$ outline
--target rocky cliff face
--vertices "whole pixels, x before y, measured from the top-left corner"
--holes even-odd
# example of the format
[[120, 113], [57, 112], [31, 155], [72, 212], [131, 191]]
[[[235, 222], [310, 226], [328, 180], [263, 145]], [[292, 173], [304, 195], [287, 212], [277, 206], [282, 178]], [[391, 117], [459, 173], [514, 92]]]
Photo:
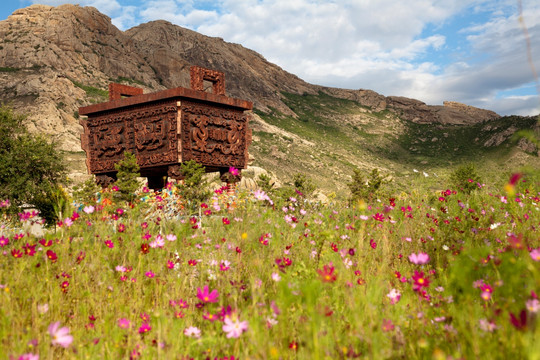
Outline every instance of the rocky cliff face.
[[375, 112], [387, 110], [404, 119], [419, 123], [447, 123], [464, 124], [481, 122], [499, 117], [496, 113], [455, 103], [447, 103], [443, 106], [430, 106], [417, 100], [400, 97], [386, 97], [369, 90], [349, 90], [323, 87], [309, 84], [264, 59], [261, 55], [240, 45], [228, 43], [219, 38], [211, 38], [163, 21], [146, 23], [124, 32], [113, 26], [109, 18], [93, 8], [70, 5], [52, 6], [35, 5], [18, 10], [6, 20], [0, 22], [0, 101], [10, 104], [17, 110], [29, 114], [28, 126], [31, 130], [49, 135], [58, 140], [64, 150], [80, 151], [78, 107], [107, 100], [105, 89], [110, 81], [114, 81], [142, 87], [148, 92], [180, 86], [189, 87], [189, 66], [197, 65], [221, 71], [226, 74], [227, 95], [252, 101], [256, 109], [266, 112], [272, 109], [286, 115], [297, 116], [282, 100], [282, 92], [297, 94], [315, 94], [322, 92], [338, 97], [355, 101]]

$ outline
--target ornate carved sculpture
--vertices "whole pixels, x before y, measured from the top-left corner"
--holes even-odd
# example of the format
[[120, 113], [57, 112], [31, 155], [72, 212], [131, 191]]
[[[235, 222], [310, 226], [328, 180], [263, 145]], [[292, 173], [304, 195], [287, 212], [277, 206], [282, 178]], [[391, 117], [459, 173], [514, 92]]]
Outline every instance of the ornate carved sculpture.
[[[231, 98], [225, 96], [224, 73], [194, 66], [191, 69], [191, 89], [181, 87], [149, 94], [142, 94], [142, 89], [112, 83], [109, 87], [111, 101], [86, 107], [80, 108], [79, 113], [89, 117], [81, 120], [84, 130], [81, 139], [82, 146], [87, 154], [87, 165], [89, 173], [96, 174], [99, 182], [103, 185], [111, 183], [116, 172], [114, 164], [123, 159], [123, 151], [129, 151], [135, 154], [143, 176], [152, 180], [150, 185], [157, 188], [163, 186], [163, 179], [168, 177], [181, 180], [180, 165], [183, 161], [194, 160], [205, 166], [208, 172], [215, 171], [226, 172], [231, 165], [241, 170], [247, 167], [249, 145], [251, 141], [251, 131], [248, 126], [252, 102]], [[213, 83], [213, 93], [203, 92], [203, 84], [205, 80]]]

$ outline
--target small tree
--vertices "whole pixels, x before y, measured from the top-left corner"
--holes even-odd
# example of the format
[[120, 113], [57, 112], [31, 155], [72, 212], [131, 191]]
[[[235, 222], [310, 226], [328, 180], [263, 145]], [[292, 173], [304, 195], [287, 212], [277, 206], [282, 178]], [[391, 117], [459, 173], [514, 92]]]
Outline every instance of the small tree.
[[65, 182], [66, 168], [62, 154], [56, 149], [56, 145], [39, 135], [30, 134], [24, 126], [25, 116], [14, 114], [13, 110], [4, 105], [0, 107], [0, 199], [9, 199], [11, 204], [10, 211], [15, 213], [23, 205], [33, 206], [38, 209], [49, 225], [57, 220], [58, 214], [49, 210], [58, 205], [56, 194], [61, 183]]
[[479, 184], [483, 183], [476, 170], [475, 164], [469, 163], [457, 168], [450, 176], [450, 181], [452, 185], [468, 194], [474, 191], [479, 189], [478, 183]]
[[205, 167], [193, 160], [190, 160], [181, 164], [181, 172], [184, 178], [184, 185], [180, 187], [180, 194], [183, 198], [193, 209], [210, 197], [211, 192], [208, 188], [208, 182], [204, 179]]
[[128, 151], [125, 151], [123, 160], [114, 165], [117, 172], [117, 180], [115, 183], [119, 190], [116, 196], [122, 200], [132, 202], [135, 198], [135, 192], [139, 187], [139, 183], [137, 179], [140, 176], [139, 171], [140, 170], [135, 155]]
[[73, 187], [73, 197], [75, 201], [85, 204], [86, 203], [93, 203], [96, 199], [96, 195], [101, 189], [96, 183], [94, 175], [90, 178], [82, 184], [77, 185]]
[[370, 201], [374, 199], [382, 188], [387, 182], [381, 174], [377, 168], [374, 168], [366, 179], [364, 172], [359, 169], [354, 169], [354, 173], [351, 182], [347, 184], [351, 192], [351, 196], [350, 201], [352, 202], [357, 201], [361, 199], [365, 201]]
[[308, 198], [312, 195], [316, 188], [312, 181], [303, 174], [299, 173], [298, 173], [294, 175], [293, 180], [293, 184], [297, 192], [300, 192], [303, 197]]
[[264, 174], [260, 174], [256, 180], [257, 185], [266, 193], [269, 194], [273, 189], [275, 184], [274, 183], [269, 175], [262, 173]]

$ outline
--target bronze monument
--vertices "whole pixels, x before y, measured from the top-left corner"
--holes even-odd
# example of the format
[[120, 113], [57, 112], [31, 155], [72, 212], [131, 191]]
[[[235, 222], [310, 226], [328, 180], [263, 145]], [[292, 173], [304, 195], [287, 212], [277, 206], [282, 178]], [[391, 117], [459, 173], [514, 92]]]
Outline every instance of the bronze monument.
[[[89, 173], [95, 174], [98, 183], [105, 186], [115, 180], [116, 172], [114, 165], [123, 158], [123, 151], [129, 151], [136, 155], [141, 175], [148, 178], [149, 187], [155, 189], [162, 188], [165, 184], [166, 178], [181, 179], [180, 166], [182, 162], [194, 160], [205, 166], [207, 172], [219, 171], [222, 175], [228, 172], [229, 168], [246, 169], [248, 160], [248, 148], [252, 138], [248, 125], [253, 104], [249, 101], [226, 97], [224, 73], [195, 66], [190, 68], [191, 82], [191, 89], [180, 87], [143, 95], [143, 89], [114, 83], [109, 85], [109, 101], [80, 108], [78, 113], [89, 118], [80, 120], [84, 130], [81, 136], [82, 147], [87, 156], [86, 162]], [[212, 92], [204, 92], [205, 81], [212, 86]]]

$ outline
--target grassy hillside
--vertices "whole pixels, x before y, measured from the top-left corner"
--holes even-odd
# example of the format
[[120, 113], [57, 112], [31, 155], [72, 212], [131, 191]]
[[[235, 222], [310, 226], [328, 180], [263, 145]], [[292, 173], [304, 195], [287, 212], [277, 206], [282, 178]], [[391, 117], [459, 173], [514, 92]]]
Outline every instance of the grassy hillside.
[[[286, 179], [299, 172], [307, 174], [324, 191], [336, 191], [341, 195], [346, 193], [346, 184], [356, 167], [369, 171], [375, 167], [392, 176], [397, 187], [405, 186], [415, 174], [414, 169], [445, 177], [455, 167], [466, 162], [472, 162], [485, 173], [493, 174], [509, 172], [512, 167], [536, 166], [540, 164], [537, 154], [527, 154], [518, 148], [512, 134], [521, 129], [532, 130], [536, 123], [536, 118], [515, 116], [505, 117], [486, 123], [469, 125], [421, 124], [401, 119], [395, 113], [388, 111], [376, 112], [354, 101], [337, 98], [321, 92], [317, 95], [301, 95], [282, 93], [284, 102], [296, 113], [297, 117], [287, 116], [275, 110], [266, 113], [255, 110], [256, 118], [253, 125], [254, 141], [250, 149], [255, 158], [255, 165], [263, 167], [275, 173], [279, 178]], [[435, 186], [440, 186], [441, 179], [433, 180]]]

